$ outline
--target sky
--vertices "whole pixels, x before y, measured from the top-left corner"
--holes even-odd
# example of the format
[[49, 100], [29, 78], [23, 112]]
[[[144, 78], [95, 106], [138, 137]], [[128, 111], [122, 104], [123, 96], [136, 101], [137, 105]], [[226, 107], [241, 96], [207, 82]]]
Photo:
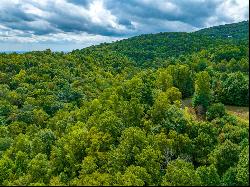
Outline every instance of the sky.
[[49, 48], [54, 51], [70, 51], [74, 49], [80, 49], [89, 46], [105, 42], [111, 42], [142, 34], [164, 32], [191, 32], [203, 28], [224, 24], [249, 20], [249, 0], [0, 0], [0, 51], [19, 51], [44, 50]]

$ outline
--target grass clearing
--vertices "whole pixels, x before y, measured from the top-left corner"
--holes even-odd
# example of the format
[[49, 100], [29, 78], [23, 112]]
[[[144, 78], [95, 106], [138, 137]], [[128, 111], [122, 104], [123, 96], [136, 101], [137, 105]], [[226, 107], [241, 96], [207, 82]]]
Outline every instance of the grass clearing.
[[249, 124], [249, 107], [232, 106], [230, 106], [226, 105], [225, 107], [227, 112], [230, 114], [234, 115], [243, 120], [248, 122]]
[[[234, 106], [226, 105], [225, 106], [226, 112], [229, 114], [236, 116], [238, 119], [243, 121], [249, 123], [249, 107]], [[192, 98], [187, 98], [182, 100], [182, 106], [183, 108], [188, 107], [192, 114], [195, 112], [192, 109]]]

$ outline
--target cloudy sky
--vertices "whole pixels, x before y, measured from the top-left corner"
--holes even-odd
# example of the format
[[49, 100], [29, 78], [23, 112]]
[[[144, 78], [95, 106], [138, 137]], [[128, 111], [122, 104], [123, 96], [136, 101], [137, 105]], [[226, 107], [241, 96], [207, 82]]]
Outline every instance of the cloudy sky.
[[249, 4], [248, 0], [0, 0], [0, 51], [37, 50], [43, 50], [49, 48], [55, 51], [69, 51], [73, 49], [80, 48], [104, 42], [109, 42], [122, 39], [141, 34], [174, 31], [193, 31], [202, 28], [211, 26], [248, 20], [249, 14]]

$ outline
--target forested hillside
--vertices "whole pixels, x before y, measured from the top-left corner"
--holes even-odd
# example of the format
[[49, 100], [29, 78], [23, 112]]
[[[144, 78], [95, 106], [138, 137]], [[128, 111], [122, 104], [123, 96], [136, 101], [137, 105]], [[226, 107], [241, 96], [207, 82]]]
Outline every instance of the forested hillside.
[[[249, 21], [214, 27], [191, 33], [164, 33], [143, 35], [108, 44], [103, 44], [73, 51], [69, 53], [45, 51], [35, 51], [22, 54], [0, 54], [0, 185], [147, 185], [179, 186], [184, 185], [226, 185], [249, 185], [249, 122], [227, 112], [224, 105], [241, 106], [249, 106], [249, 36], [248, 32]], [[192, 108], [184, 107], [182, 100], [192, 97]]]
[[231, 24], [227, 24], [225, 25], [212, 27], [210, 28], [202, 29], [196, 32], [197, 33], [204, 35], [208, 35], [209, 36], [222, 38], [229, 39], [237, 41], [238, 40], [244, 40], [249, 38], [249, 33], [248, 29], [249, 21], [245, 21], [234, 24], [236, 23]]
[[[181, 55], [186, 55], [192, 53], [201, 51], [203, 49], [207, 50], [222, 47], [222, 48], [226, 45], [235, 45], [238, 47], [244, 47], [243, 52], [248, 50], [247, 49], [249, 35], [248, 30], [249, 21], [246, 21], [235, 24], [231, 24], [204, 29], [196, 32], [190, 33], [170, 33], [170, 32], [155, 34], [150, 34], [138, 36], [127, 39], [113, 43], [109, 44], [104, 44], [87, 48], [80, 50], [80, 53], [81, 54], [91, 53], [92, 51], [103, 50], [105, 49], [118, 52], [130, 58], [130, 60], [135, 61], [137, 66], [145, 66], [145, 63], [150, 65], [146, 67], [152, 67], [152, 61], [160, 61], [170, 57], [177, 57]], [[78, 50], [72, 52], [75, 53], [79, 52]], [[239, 45], [242, 44], [243, 46]]]

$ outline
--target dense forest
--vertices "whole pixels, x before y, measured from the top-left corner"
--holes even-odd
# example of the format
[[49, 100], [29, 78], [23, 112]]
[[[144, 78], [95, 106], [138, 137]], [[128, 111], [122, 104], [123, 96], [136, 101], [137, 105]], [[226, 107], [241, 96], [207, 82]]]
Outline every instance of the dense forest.
[[[198, 186], [230, 186], [249, 185], [249, 122], [227, 112], [225, 105], [249, 107], [249, 21], [213, 27], [190, 33], [163, 33], [142, 35], [111, 43], [105, 43], [66, 53], [60, 52], [51, 52], [51, 50], [27, 52], [23, 54], [0, 54], [0, 185], [73, 185], [147, 185], [177, 186], [181, 185]], [[183, 99], [192, 98], [192, 107], [183, 106]]]

